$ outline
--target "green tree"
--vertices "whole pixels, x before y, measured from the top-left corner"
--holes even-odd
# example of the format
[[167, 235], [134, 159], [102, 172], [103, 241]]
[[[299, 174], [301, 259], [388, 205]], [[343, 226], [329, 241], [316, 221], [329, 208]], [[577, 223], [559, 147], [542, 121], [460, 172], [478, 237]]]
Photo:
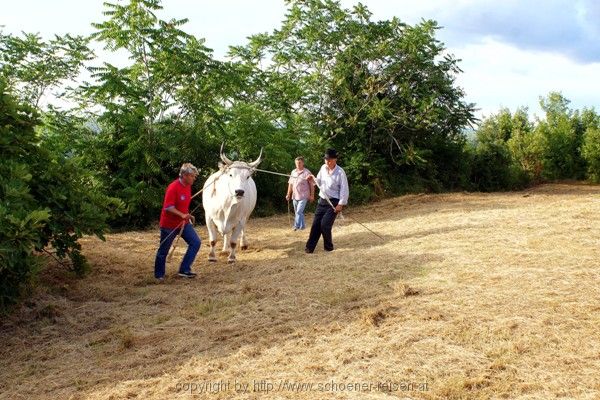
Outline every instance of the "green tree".
[[460, 163], [464, 141], [463, 128], [473, 121], [473, 105], [463, 102], [463, 93], [453, 82], [460, 71], [457, 60], [447, 53], [442, 43], [435, 39], [436, 23], [428, 20], [412, 27], [395, 19], [384, 21], [372, 21], [370, 12], [364, 5], [358, 4], [350, 10], [342, 8], [339, 2], [330, 0], [310, 0], [306, 1], [287, 1], [289, 9], [281, 28], [272, 33], [252, 36], [247, 47], [233, 49], [233, 55], [255, 65], [265, 64], [263, 69], [271, 80], [281, 77], [289, 82], [284, 89], [273, 94], [280, 100], [270, 102], [281, 111], [286, 109], [299, 116], [303, 121], [296, 121], [298, 141], [322, 149], [327, 145], [336, 146], [344, 155], [343, 163], [351, 180], [354, 198], [368, 199], [376, 188], [382, 188], [381, 193], [399, 186], [403, 176], [416, 174], [431, 181], [442, 180], [441, 184], [452, 184], [448, 180], [457, 176], [446, 168]]
[[16, 301], [33, 277], [39, 266], [33, 254], [34, 249], [40, 249], [43, 244], [43, 238], [40, 232], [49, 220], [49, 210], [36, 202], [31, 192], [32, 173], [36, 173], [28, 162], [37, 151], [38, 142], [33, 128], [38, 123], [38, 115], [31, 106], [18, 104], [7, 92], [7, 85], [4, 79], [0, 77], [0, 154], [2, 158], [0, 167], [0, 312], [6, 311], [7, 307]]
[[64, 82], [77, 80], [84, 62], [92, 59], [93, 53], [88, 46], [89, 40], [81, 36], [72, 36], [68, 34], [63, 36], [56, 35], [53, 40], [45, 41], [37, 34], [24, 33], [20, 36], [0, 33], [0, 75], [4, 77], [9, 90], [17, 95], [20, 100], [28, 103], [38, 108], [42, 99], [46, 95], [51, 94], [56, 97], [64, 96]]
[[147, 224], [155, 219], [158, 212], [165, 184], [183, 161], [193, 161], [201, 165], [208, 157], [204, 150], [212, 143], [211, 132], [222, 131], [221, 120], [222, 97], [218, 93], [225, 85], [228, 67], [213, 60], [209, 49], [199, 40], [181, 30], [186, 19], [163, 21], [155, 13], [162, 8], [158, 0], [133, 0], [125, 4], [105, 3], [107, 20], [93, 25], [98, 30], [92, 36], [109, 50], [127, 52], [131, 64], [120, 68], [105, 62], [103, 66], [90, 68], [97, 82], [83, 86], [79, 96], [84, 106], [100, 106], [103, 110], [98, 119], [104, 154], [97, 168], [103, 170], [108, 185], [114, 194], [126, 202], [128, 209], [127, 218], [121, 219], [120, 224], [127, 226]]
[[580, 153], [580, 149], [582, 142], [582, 132], [577, 130], [578, 120], [577, 116], [569, 107], [569, 101], [558, 92], [551, 92], [547, 97], [540, 99], [540, 105], [545, 112], [545, 120], [539, 121], [535, 129], [537, 135], [544, 137], [543, 175], [544, 179], [578, 179], [583, 177], [584, 169], [584, 163]]
[[87, 268], [78, 239], [87, 234], [94, 234], [100, 237], [107, 228], [106, 220], [113, 213], [118, 213], [122, 205], [118, 200], [108, 197], [89, 171], [81, 170], [75, 159], [67, 156], [42, 139], [46, 136], [38, 132], [41, 127], [39, 113], [32, 105], [19, 103], [9, 92], [4, 79], [0, 76], [0, 154], [3, 161], [0, 165], [0, 259], [0, 310], [4, 310], [19, 297], [35, 275], [39, 265], [33, 253], [44, 250], [49, 244], [58, 259], [70, 258], [72, 270], [82, 274]]
[[587, 172], [590, 180], [597, 183], [600, 182], [600, 128], [596, 126], [588, 128], [584, 136], [584, 141], [582, 149], [582, 154], [587, 164]]
[[527, 176], [528, 179], [533, 182], [539, 182], [542, 178], [544, 152], [546, 147], [546, 140], [544, 136], [540, 135], [539, 131], [535, 130], [533, 123], [530, 122], [527, 109], [525, 108], [519, 108], [511, 118], [510, 133], [507, 143], [509, 149], [513, 160]]
[[488, 191], [509, 190], [519, 188], [527, 183], [526, 170], [528, 150], [527, 142], [531, 136], [531, 125], [528, 118], [526, 109], [518, 109], [514, 115], [507, 109], [503, 108], [498, 113], [483, 120], [476, 133], [476, 142], [472, 150], [473, 154], [471, 176], [471, 180], [476, 190]]

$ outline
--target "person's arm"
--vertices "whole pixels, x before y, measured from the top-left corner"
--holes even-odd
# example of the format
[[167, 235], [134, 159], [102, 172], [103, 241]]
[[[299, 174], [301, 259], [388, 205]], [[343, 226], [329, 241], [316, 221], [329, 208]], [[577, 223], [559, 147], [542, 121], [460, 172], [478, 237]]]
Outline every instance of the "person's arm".
[[[309, 201], [312, 202], [314, 201], [315, 197], [315, 185], [314, 181], [310, 180], [308, 180], [308, 182], [310, 190]], [[313, 174], [308, 170], [307, 169], [309, 177], [311, 175]]]
[[337, 207], [336, 205], [336, 212], [340, 212], [342, 210], [343, 206], [347, 205], [349, 197], [349, 186], [346, 174], [342, 169], [340, 172], [340, 199], [338, 205]]
[[323, 168], [321, 168], [318, 173], [316, 177], [315, 176], [311, 174], [308, 179], [312, 182], [311, 183], [315, 184], [320, 187], [321, 186], [322, 172]]
[[192, 222], [195, 222], [195, 218], [190, 214], [186, 214], [176, 209], [176, 205], [177, 199], [178, 194], [174, 187], [170, 186], [167, 190], [165, 195], [164, 206], [165, 211], [169, 213], [177, 216], [184, 220], [192, 220]]
[[188, 213], [187, 214], [177, 210], [175, 206], [170, 206], [164, 209], [167, 212], [175, 215], [186, 221], [191, 220], [193, 224], [194, 222], [195, 224], [195, 217], [192, 215]]
[[285, 197], [287, 202], [288, 201], [291, 199], [293, 191], [293, 187], [292, 183], [289, 183], [288, 186], [287, 193]]

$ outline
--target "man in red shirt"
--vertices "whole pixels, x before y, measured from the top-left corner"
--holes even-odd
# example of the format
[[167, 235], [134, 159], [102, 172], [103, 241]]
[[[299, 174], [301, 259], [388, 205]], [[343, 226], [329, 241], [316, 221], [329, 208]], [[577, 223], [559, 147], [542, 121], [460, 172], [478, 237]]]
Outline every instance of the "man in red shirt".
[[200, 248], [201, 241], [193, 227], [195, 219], [189, 212], [189, 207], [192, 195], [191, 190], [192, 185], [198, 175], [198, 169], [190, 163], [184, 163], [180, 170], [179, 177], [170, 184], [166, 190], [160, 218], [160, 244], [156, 255], [154, 276], [161, 282], [164, 280], [165, 272], [166, 259], [174, 239], [178, 236], [179, 232], [183, 225], [182, 237], [189, 246], [181, 263], [178, 275], [187, 278], [193, 278], [197, 275], [191, 271], [191, 266]]

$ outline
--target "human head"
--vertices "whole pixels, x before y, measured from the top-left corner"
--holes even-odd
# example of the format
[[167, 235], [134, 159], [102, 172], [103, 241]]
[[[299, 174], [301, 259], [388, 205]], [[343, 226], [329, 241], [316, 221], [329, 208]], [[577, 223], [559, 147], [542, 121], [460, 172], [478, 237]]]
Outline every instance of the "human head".
[[190, 185], [194, 183], [195, 180], [199, 173], [198, 169], [192, 164], [190, 163], [185, 163], [181, 166], [180, 170], [179, 175], [182, 180], [186, 185]]
[[295, 158], [295, 165], [297, 169], [303, 169], [304, 167], [304, 158], [301, 156], [299, 156]]
[[331, 148], [330, 148], [325, 152], [324, 157], [325, 163], [330, 169], [335, 167], [337, 163], [338, 154], [336, 150]]

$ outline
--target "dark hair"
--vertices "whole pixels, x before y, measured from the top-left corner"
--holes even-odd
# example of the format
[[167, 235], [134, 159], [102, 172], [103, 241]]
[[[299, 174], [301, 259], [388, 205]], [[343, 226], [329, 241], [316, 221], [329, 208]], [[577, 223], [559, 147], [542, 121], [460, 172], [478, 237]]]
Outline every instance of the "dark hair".
[[304, 163], [304, 157], [300, 156], [299, 156], [295, 158], [295, 161], [303, 161]]

